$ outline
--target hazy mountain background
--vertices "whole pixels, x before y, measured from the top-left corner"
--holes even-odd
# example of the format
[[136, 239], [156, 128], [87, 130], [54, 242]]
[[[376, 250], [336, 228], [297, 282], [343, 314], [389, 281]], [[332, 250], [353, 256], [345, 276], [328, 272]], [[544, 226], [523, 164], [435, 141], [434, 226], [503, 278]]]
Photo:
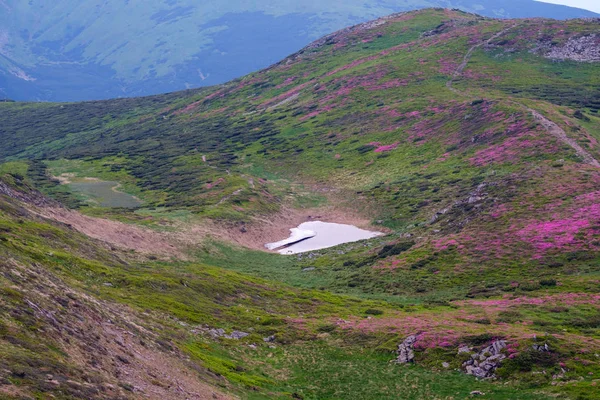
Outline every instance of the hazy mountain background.
[[426, 7], [458, 8], [491, 17], [547, 17], [560, 19], [598, 15], [585, 10], [527, 0], [356, 0], [334, 1], [308, 0], [231, 0], [219, 2], [200, 2], [191, 0], [30, 0], [0, 0], [0, 99], [69, 101], [145, 95], [220, 83], [270, 65], [321, 36], [344, 27], [395, 12]]

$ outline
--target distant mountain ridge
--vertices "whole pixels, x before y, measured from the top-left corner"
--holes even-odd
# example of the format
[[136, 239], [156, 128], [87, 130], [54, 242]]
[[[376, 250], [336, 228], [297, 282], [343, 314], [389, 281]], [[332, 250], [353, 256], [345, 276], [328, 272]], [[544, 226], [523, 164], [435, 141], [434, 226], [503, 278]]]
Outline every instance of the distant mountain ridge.
[[340, 3], [261, 0], [252, 3], [236, 0], [217, 5], [199, 4], [191, 0], [148, 1], [140, 2], [59, 0], [51, 2], [43, 0], [22, 1], [4, 0], [0, 5], [0, 97], [18, 100], [73, 101], [147, 95], [221, 83], [267, 66], [296, 51], [317, 38], [347, 26], [400, 11], [429, 7], [457, 8], [491, 17], [542, 17], [559, 19], [597, 16], [590, 11], [527, 0], [394, 0], [347, 1]]

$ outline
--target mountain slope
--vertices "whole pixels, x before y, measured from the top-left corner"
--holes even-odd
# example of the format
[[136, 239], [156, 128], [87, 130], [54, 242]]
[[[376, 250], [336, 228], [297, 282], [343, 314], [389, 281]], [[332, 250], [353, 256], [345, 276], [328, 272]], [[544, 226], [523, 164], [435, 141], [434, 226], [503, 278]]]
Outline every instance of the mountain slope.
[[[351, 327], [337, 328], [336, 323], [370, 318], [370, 314], [377, 313], [398, 319], [429, 314], [429, 310], [419, 306], [407, 311], [383, 303], [336, 296], [318, 291], [299, 290], [202, 264], [179, 261], [158, 261], [155, 256], [128, 253], [81, 235], [70, 226], [42, 216], [49, 207], [59, 207], [56, 203], [43, 197], [18, 178], [8, 175], [0, 179], [0, 306], [0, 396], [4, 399], [40, 398], [89, 399], [230, 399], [237, 398], [270, 399], [342, 397], [347, 398], [438, 398], [456, 394], [467, 396], [471, 390], [484, 390], [500, 399], [541, 399], [547, 396], [519, 385], [507, 387], [474, 382], [468, 376], [447, 372], [432, 373], [422, 367], [404, 370], [389, 362], [390, 350], [381, 343], [397, 341], [398, 333], [363, 333]], [[471, 335], [482, 330], [476, 326], [464, 332]], [[404, 380], [412, 382], [412, 387], [400, 389]], [[374, 380], [383, 385], [374, 387], [368, 383]]]
[[372, 19], [395, 12], [427, 7], [453, 7], [494, 17], [538, 17], [557, 18], [592, 17], [594, 13], [578, 9], [526, 0], [478, 1], [407, 0], [401, 1], [376, 0], [327, 3], [262, 0], [258, 2], [230, 1], [216, 5], [202, 4], [189, 0], [144, 2], [143, 6], [137, 2], [99, 1], [78, 2], [70, 0], [25, 2], [6, 0], [0, 4], [0, 90], [0, 96], [17, 100], [69, 101], [152, 94], [200, 86], [218, 84], [270, 65], [321, 36], [348, 25]]
[[[86, 214], [71, 225], [81, 231], [102, 217], [109, 231], [95, 236], [117, 246], [114, 233], [144, 232], [176, 246], [175, 252], [126, 245], [125, 265], [99, 260], [107, 267], [77, 272], [76, 279], [94, 283], [100, 297], [174, 316], [188, 324], [261, 332], [244, 343], [258, 348], [207, 342], [209, 356], [219, 355], [221, 364], [206, 367], [225, 376], [244, 397], [253, 398], [246, 389], [254, 386], [266, 397], [287, 393], [307, 398], [418, 398], [466, 397], [473, 390], [481, 390], [499, 398], [541, 398], [549, 392], [570, 398], [593, 398], [598, 351], [599, 185], [600, 38], [597, 34], [598, 20], [497, 20], [457, 11], [434, 9], [394, 15], [336, 32], [265, 70], [219, 86], [146, 98], [63, 104], [0, 103], [2, 138], [0, 173], [19, 182], [26, 182]], [[371, 219], [373, 229], [385, 230], [388, 236], [289, 258], [250, 250], [280, 236], [307, 216], [338, 221]], [[494, 371], [497, 378], [518, 384], [476, 386], [462, 374], [442, 371], [447, 368], [465, 371], [464, 361], [472, 354], [457, 354], [460, 347], [479, 352], [498, 339], [508, 342], [503, 363]], [[144, 203], [132, 208], [102, 206], [77, 185], [93, 179], [114, 182]], [[410, 335], [415, 335], [416, 369], [389, 364], [392, 351]], [[18, 212], [10, 219], [9, 257], [17, 258], [31, 246], [18, 240], [30, 234], [19, 229]], [[279, 321], [260, 327], [253, 320], [269, 309]], [[45, 247], [34, 255], [44, 268], [55, 268]], [[198, 348], [178, 339], [179, 349], [193, 356]], [[276, 333], [280, 353], [261, 340]], [[65, 216], [43, 210], [46, 219], [55, 220]], [[203, 278], [220, 289], [206, 293]], [[223, 303], [223, 290], [234, 299]]]

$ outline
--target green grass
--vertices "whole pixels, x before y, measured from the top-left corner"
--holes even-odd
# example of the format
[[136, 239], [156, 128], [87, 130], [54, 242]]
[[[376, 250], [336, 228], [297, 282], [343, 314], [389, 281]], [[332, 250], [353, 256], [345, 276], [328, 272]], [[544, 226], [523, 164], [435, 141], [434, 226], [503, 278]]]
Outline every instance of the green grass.
[[[304, 399], [363, 399], [367, 398], [388, 399], [433, 399], [470, 398], [470, 392], [478, 390], [495, 399], [543, 399], [551, 397], [532, 390], [527, 390], [514, 385], [499, 386], [489, 382], [479, 382], [454, 371], [442, 371], [434, 373], [427, 369], [416, 366], [403, 366], [389, 362], [389, 354], [378, 353], [360, 347], [350, 346], [342, 348], [331, 347], [325, 340], [309, 343], [303, 343], [282, 349], [271, 349], [262, 351], [261, 355], [269, 367], [277, 371], [285, 371], [286, 376], [285, 383], [279, 390], [295, 394]], [[249, 396], [250, 399], [265, 397], [257, 396]]]

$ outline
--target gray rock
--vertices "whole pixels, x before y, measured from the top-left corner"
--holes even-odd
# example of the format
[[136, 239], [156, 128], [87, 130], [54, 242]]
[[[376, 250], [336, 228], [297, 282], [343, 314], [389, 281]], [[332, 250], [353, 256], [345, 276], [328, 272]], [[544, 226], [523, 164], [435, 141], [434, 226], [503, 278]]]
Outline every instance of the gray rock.
[[477, 196], [473, 196], [469, 197], [467, 202], [470, 204], [476, 203], [484, 199], [483, 197]]
[[234, 331], [230, 334], [226, 334], [225, 330], [221, 328], [216, 329], [212, 328], [213, 329], [208, 329], [207, 333], [215, 339], [219, 338], [223, 338], [239, 340], [247, 336], [249, 336], [249, 333], [238, 331]]
[[276, 338], [274, 337], [276, 336], [272, 335], [271, 336], [263, 338], [263, 341], [267, 343], [269, 343], [274, 342]]
[[548, 352], [550, 351], [549, 347], [547, 343], [546, 343], [542, 345], [540, 344], [535, 344], [531, 347], [535, 350], [541, 352]]
[[238, 331], [234, 331], [229, 335], [225, 335], [226, 338], [238, 340], [243, 338], [249, 336], [249, 333]]
[[549, 50], [545, 57], [558, 60], [571, 60], [579, 62], [600, 62], [600, 44], [596, 34], [593, 34], [569, 39], [568, 42], [561, 46], [548, 46]]
[[225, 330], [220, 328], [216, 329], [211, 329], [207, 332], [214, 338], [219, 338], [224, 336], [225, 334]]
[[414, 353], [413, 346], [417, 339], [416, 335], [411, 335], [405, 339], [403, 343], [398, 346], [398, 352], [397, 350], [398, 356], [396, 362], [404, 364], [409, 363], [414, 361]]
[[[506, 346], [506, 341], [498, 340], [480, 351], [471, 355], [471, 358], [463, 363], [463, 367], [466, 373], [481, 378], [486, 378], [493, 377], [496, 369], [501, 365], [501, 362], [507, 357], [501, 352]], [[464, 353], [464, 347], [459, 348], [459, 353]]]
[[442, 365], [442, 367], [446, 369], [450, 367], [450, 364], [446, 362], [443, 362]]

